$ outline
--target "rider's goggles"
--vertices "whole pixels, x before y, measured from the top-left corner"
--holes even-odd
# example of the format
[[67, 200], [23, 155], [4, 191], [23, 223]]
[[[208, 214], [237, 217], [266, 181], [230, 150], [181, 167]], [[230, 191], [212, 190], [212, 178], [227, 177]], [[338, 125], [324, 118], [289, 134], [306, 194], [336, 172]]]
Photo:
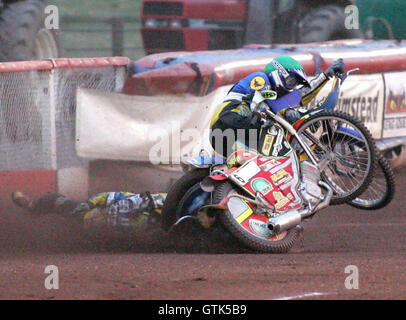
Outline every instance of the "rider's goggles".
[[301, 84], [296, 77], [297, 76], [291, 75], [290, 75], [286, 78], [285, 79], [285, 84], [288, 89], [292, 89]]
[[300, 75], [293, 72], [290, 72], [283, 80], [285, 87], [289, 90], [291, 90], [300, 85], [303, 85], [307, 87], [310, 87], [309, 83]]

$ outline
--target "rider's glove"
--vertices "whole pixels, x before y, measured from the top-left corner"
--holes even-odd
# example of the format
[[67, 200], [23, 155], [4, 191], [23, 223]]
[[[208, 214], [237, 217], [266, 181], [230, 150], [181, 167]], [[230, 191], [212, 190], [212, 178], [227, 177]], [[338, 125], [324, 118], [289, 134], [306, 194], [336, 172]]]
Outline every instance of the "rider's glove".
[[261, 124], [262, 117], [261, 113], [257, 112], [253, 112], [253, 114], [250, 123], [250, 128], [256, 128], [260, 126]]
[[329, 78], [333, 77], [336, 74], [340, 74], [344, 73], [344, 64], [343, 59], [340, 58], [332, 63], [330, 67], [323, 73]]
[[150, 192], [146, 190], [145, 194], [142, 195], [142, 201], [139, 207], [139, 211], [142, 212], [146, 212], [150, 213], [154, 211], [156, 209], [156, 205], [152, 196]]

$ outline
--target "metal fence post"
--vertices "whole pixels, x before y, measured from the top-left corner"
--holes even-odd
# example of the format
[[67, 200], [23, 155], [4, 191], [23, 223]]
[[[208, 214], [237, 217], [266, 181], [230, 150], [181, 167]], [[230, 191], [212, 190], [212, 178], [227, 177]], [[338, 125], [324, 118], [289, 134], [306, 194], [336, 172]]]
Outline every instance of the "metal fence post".
[[113, 56], [123, 56], [124, 54], [124, 28], [123, 24], [119, 18], [113, 18], [111, 19], [112, 29], [112, 46]]

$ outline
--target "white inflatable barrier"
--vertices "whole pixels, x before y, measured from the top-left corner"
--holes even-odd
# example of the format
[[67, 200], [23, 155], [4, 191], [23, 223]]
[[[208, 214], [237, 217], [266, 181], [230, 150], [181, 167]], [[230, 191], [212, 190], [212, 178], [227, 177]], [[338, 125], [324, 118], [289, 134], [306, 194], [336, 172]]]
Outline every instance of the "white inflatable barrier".
[[156, 164], [180, 164], [180, 159], [190, 157], [199, 152], [201, 148], [211, 149], [208, 139], [210, 121], [213, 114], [219, 108], [224, 97], [231, 87], [227, 86], [218, 89], [209, 95], [202, 97], [187, 96], [183, 97], [171, 96], [150, 97], [146, 96], [133, 96], [116, 93], [106, 93], [95, 90], [83, 89], [78, 89], [77, 98], [76, 147], [79, 156], [87, 158], [149, 162]]

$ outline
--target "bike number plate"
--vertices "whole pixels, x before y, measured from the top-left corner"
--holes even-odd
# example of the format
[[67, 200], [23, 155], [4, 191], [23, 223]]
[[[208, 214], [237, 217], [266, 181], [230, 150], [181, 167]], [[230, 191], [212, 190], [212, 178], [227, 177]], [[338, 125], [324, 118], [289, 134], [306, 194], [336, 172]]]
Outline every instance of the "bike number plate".
[[258, 174], [261, 170], [255, 161], [252, 161], [247, 164], [234, 172], [231, 176], [231, 179], [238, 184], [243, 186], [247, 184], [250, 180], [252, 178]]

